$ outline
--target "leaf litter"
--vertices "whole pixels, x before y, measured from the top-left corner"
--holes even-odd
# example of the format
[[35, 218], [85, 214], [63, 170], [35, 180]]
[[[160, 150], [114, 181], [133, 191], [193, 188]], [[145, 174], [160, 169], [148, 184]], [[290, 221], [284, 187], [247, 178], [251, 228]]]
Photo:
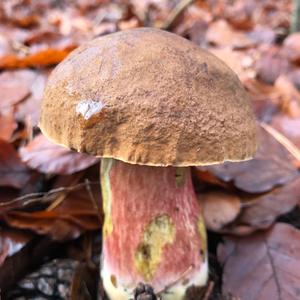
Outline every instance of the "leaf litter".
[[[297, 266], [299, 233], [293, 222], [283, 224], [277, 221], [292, 215], [294, 219], [300, 218], [299, 206], [300, 200], [299, 160], [298, 156], [300, 144], [300, 98], [299, 33], [288, 35], [291, 6], [291, 0], [272, 1], [246, 0], [226, 1], [156, 1], [152, 0], [128, 1], [78, 0], [73, 3], [48, 1], [4, 1], [0, 3], [0, 222], [0, 259], [2, 263], [0, 274], [9, 274], [5, 280], [0, 275], [0, 287], [9, 297], [9, 291], [24, 276], [29, 275], [30, 266], [38, 266], [60, 242], [63, 248], [73, 247], [79, 239], [92, 235], [97, 236], [102, 222], [101, 199], [98, 178], [98, 160], [52, 144], [41, 135], [38, 128], [39, 108], [47, 78], [53, 67], [81, 43], [95, 37], [121, 30], [142, 26], [153, 26], [165, 28], [190, 39], [197, 44], [209, 50], [227, 63], [238, 75], [251, 97], [255, 113], [262, 126], [258, 126], [260, 147], [254, 160], [240, 163], [226, 163], [222, 166], [198, 167], [193, 169], [195, 188], [201, 201], [208, 230], [212, 274], [204, 294], [191, 294], [190, 299], [199, 299], [204, 295], [205, 300], [244, 299], [258, 300], [271, 299], [298, 299], [300, 270]], [[81, 261], [84, 266], [73, 279], [73, 293], [80, 293], [79, 279], [89, 281], [90, 264], [83, 256], [77, 257], [68, 253], [64, 257]], [[24, 231], [30, 233], [30, 240], [23, 239], [23, 249], [6, 245], [14, 245], [16, 231], [21, 237]], [[81, 253], [90, 253], [91, 244], [83, 244]], [[12, 267], [17, 261], [19, 266], [13, 274]], [[30, 257], [32, 250], [36, 254], [37, 260]]]

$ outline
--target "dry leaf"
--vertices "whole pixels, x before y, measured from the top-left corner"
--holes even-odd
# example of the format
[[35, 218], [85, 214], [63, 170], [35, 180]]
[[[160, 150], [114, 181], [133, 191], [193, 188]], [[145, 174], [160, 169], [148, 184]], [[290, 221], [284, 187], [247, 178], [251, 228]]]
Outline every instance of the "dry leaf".
[[290, 69], [291, 68], [289, 62], [287, 60], [283, 55], [280, 48], [274, 46], [269, 48], [261, 54], [261, 58], [257, 61], [257, 66], [256, 66], [258, 77], [258, 78], [266, 83], [271, 84], [273, 84], [276, 80], [281, 74], [287, 74]]
[[[84, 231], [100, 229], [99, 212], [96, 207], [99, 202], [100, 203], [101, 199], [98, 185], [93, 190], [94, 199], [91, 199], [91, 197], [88, 191], [85, 187], [69, 192], [63, 192], [57, 196], [58, 202], [59, 204], [51, 210], [46, 210], [33, 212], [11, 211], [6, 213], [3, 217], [6, 223], [15, 228], [29, 229], [39, 234], [46, 234], [51, 236], [55, 240], [67, 240], [76, 238]], [[95, 199], [98, 203], [93, 203]], [[59, 197], [63, 197], [60, 200]]]
[[205, 167], [199, 167], [203, 170], [208, 170], [214, 174], [218, 178], [226, 182], [231, 182], [239, 189], [249, 193], [260, 193], [269, 191], [275, 187], [281, 185], [283, 185], [297, 177], [298, 173], [292, 162], [293, 160], [288, 151], [268, 133], [262, 128], [259, 131], [259, 141], [258, 139], [259, 148], [255, 157], [255, 158], [249, 161], [236, 163], [225, 163], [221, 165], [216, 165]]
[[218, 257], [224, 267], [222, 290], [224, 294], [230, 293], [244, 300], [295, 300], [300, 298], [300, 231], [292, 226], [282, 223], [277, 223], [274, 227], [267, 231], [254, 234], [250, 236], [241, 238], [233, 237], [226, 237], [224, 245], [219, 246], [218, 253]]
[[7, 141], [9, 141], [11, 138], [14, 131], [17, 127], [17, 124], [14, 117], [14, 113], [12, 110], [8, 110], [7, 112], [0, 113], [0, 139]]
[[23, 100], [30, 95], [30, 87], [36, 77], [36, 73], [32, 71], [28, 70], [22, 70], [20, 71], [10, 71], [4, 72], [0, 74], [0, 88], [1, 94], [0, 109], [6, 108], [10, 108], [14, 105]]
[[280, 132], [285, 136], [291, 141], [300, 149], [300, 117], [295, 118], [291, 118], [285, 115], [281, 114], [276, 116], [272, 119], [272, 126]]
[[20, 159], [17, 152], [11, 144], [0, 139], [0, 186], [7, 186], [16, 188], [20, 188], [25, 186], [30, 177], [28, 168], [26, 166]]
[[300, 93], [289, 78], [285, 75], [280, 75], [275, 82], [274, 88], [275, 86], [276, 91], [280, 96], [280, 102], [281, 110], [285, 113], [289, 115], [291, 117], [299, 117], [300, 115]]
[[59, 174], [71, 174], [85, 169], [99, 161], [100, 160], [90, 155], [75, 152], [67, 149], [61, 146], [54, 144], [46, 139], [43, 135], [37, 135], [27, 146], [20, 149], [20, 155], [22, 159], [30, 168], [35, 169], [42, 173]]
[[300, 63], [300, 33], [294, 33], [290, 35], [284, 40], [283, 49], [283, 51], [284, 53], [291, 62], [296, 63]]
[[206, 38], [208, 42], [214, 45], [221, 46], [230, 46], [233, 48], [246, 48], [254, 46], [255, 42], [248, 37], [244, 32], [235, 30], [224, 20], [219, 20], [211, 23], [206, 33]]
[[220, 231], [226, 224], [233, 222], [240, 212], [241, 206], [241, 202], [238, 196], [224, 191], [211, 191], [203, 194], [198, 195], [199, 201], [202, 208], [206, 226], [208, 230], [216, 231]]
[[237, 224], [248, 225], [254, 230], [267, 228], [274, 223], [278, 216], [282, 215], [291, 211], [297, 204], [300, 200], [300, 175], [297, 178], [281, 187], [279, 187], [268, 193], [257, 197], [244, 198], [247, 204], [243, 210], [240, 217]]
[[22, 231], [13, 229], [2, 228], [0, 232], [0, 268], [5, 259], [9, 256], [11, 256], [20, 250], [28, 241], [32, 239], [33, 236], [34, 235], [26, 231]]
[[7, 69], [35, 67], [40, 67], [58, 64], [60, 62], [73, 50], [77, 47], [73, 45], [62, 49], [58, 49], [48, 48], [32, 54], [22, 57], [10, 54], [5, 56], [0, 57], [0, 69]]

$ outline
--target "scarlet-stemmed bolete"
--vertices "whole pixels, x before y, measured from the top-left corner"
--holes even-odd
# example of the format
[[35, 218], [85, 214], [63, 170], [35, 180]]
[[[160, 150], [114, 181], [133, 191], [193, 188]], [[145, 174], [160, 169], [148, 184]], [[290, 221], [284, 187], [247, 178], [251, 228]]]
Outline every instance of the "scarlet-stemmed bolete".
[[187, 40], [174, 34], [155, 29], [143, 28], [120, 32], [100, 37], [83, 45], [71, 53], [53, 72], [47, 85], [41, 113], [40, 126], [44, 134], [52, 141], [78, 151], [101, 157], [101, 181], [105, 219], [103, 227], [103, 246], [101, 274], [106, 292], [112, 300], [130, 299], [139, 282], [150, 284], [156, 292], [163, 290], [160, 297], [171, 300], [183, 299], [188, 287], [205, 285], [208, 274], [205, 230], [200, 205], [193, 189], [190, 166], [208, 165], [230, 161], [250, 160], [256, 150], [255, 121], [247, 95], [236, 75], [224, 63]]

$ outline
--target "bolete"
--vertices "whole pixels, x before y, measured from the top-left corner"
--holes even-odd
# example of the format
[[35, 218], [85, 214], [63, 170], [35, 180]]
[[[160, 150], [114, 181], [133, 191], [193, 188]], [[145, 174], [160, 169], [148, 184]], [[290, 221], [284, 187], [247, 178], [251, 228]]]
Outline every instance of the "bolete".
[[142, 28], [115, 33], [97, 38], [83, 45], [74, 51], [52, 72], [47, 85], [41, 111], [40, 126], [43, 133], [54, 142], [78, 151], [101, 157], [101, 182], [105, 219], [103, 227], [103, 246], [101, 274], [105, 289], [111, 300], [131, 299], [135, 287], [141, 282], [151, 285], [155, 291], [161, 291], [162, 299], [184, 299], [187, 289], [192, 286], [202, 286], [206, 283], [208, 271], [206, 245], [206, 234], [200, 205], [193, 188], [190, 167], [251, 159], [256, 149], [255, 122], [248, 97], [235, 73], [216, 57], [183, 38], [171, 33], [155, 29]]

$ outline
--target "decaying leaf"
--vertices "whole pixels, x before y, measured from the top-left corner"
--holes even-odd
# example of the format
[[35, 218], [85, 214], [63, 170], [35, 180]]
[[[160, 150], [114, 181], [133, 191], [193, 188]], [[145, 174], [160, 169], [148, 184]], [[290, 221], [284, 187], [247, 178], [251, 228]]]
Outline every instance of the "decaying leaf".
[[223, 293], [230, 293], [244, 300], [295, 300], [300, 298], [300, 231], [289, 225], [282, 223], [277, 223], [274, 227], [267, 231], [240, 238], [234, 237], [226, 237], [224, 245], [219, 246], [218, 253], [218, 257], [220, 261], [224, 266], [223, 283], [222, 287]]
[[271, 84], [273, 84], [280, 75], [283, 74], [287, 73], [290, 69], [290, 65], [288, 61], [284, 56], [282, 52], [280, 51], [281, 49], [275, 46], [271, 46], [273, 47], [268, 48], [268, 50], [262, 52], [261, 58], [257, 61], [257, 66], [256, 66], [259, 79], [266, 83]]
[[287, 150], [268, 133], [262, 128], [259, 131], [259, 137], [258, 142], [259, 148], [254, 159], [249, 161], [237, 163], [226, 163], [222, 165], [215, 165], [207, 167], [201, 167], [201, 169], [208, 170], [214, 174], [218, 178], [226, 182], [231, 182], [239, 189], [249, 193], [260, 193], [269, 191], [275, 187], [281, 185], [283, 185], [295, 178], [298, 174], [297, 170], [292, 162], [292, 158]]
[[208, 42], [214, 45], [223, 46], [230, 46], [233, 48], [240, 48], [238, 49], [251, 47], [255, 45], [255, 42], [248, 37], [244, 32], [235, 30], [224, 20], [218, 20], [210, 25], [206, 33], [206, 38]]
[[241, 206], [241, 202], [239, 197], [233, 194], [223, 191], [211, 191], [198, 196], [202, 208], [205, 221], [205, 226], [206, 224], [207, 229], [214, 231], [218, 231], [222, 229], [226, 225], [231, 222], [234, 221], [240, 212]]
[[90, 193], [87, 185], [81, 185], [79, 189], [75, 189], [72, 191], [62, 191], [53, 199], [54, 205], [45, 210], [33, 212], [13, 211], [8, 212], [3, 216], [3, 220], [12, 227], [24, 229], [29, 229], [38, 233], [39, 234], [49, 235], [56, 240], [67, 240], [76, 238], [83, 232], [89, 230], [94, 230], [100, 228], [99, 215], [102, 215], [98, 209], [101, 199], [98, 185], [93, 188], [93, 194]]
[[244, 198], [244, 200], [247, 204], [244, 203], [245, 207], [238, 221], [239, 224], [251, 226], [252, 230], [268, 228], [276, 219], [279, 216], [289, 212], [295, 207], [300, 200], [300, 175], [297, 178], [293, 180], [281, 187], [279, 187], [268, 193], [257, 197]]
[[13, 229], [1, 228], [0, 233], [0, 267], [7, 257], [12, 255], [19, 251], [28, 241], [32, 239], [33, 236], [34, 235], [26, 231], [22, 231]]
[[283, 50], [285, 54], [290, 61], [294, 63], [300, 63], [300, 33], [293, 33], [286, 38], [283, 45]]
[[0, 139], [7, 141], [9, 141], [11, 138], [14, 131], [17, 127], [17, 124], [14, 117], [14, 113], [12, 110], [8, 110], [7, 112], [0, 113]]
[[51, 48], [45, 49], [35, 53], [22, 57], [10, 54], [5, 56], [0, 57], [0, 69], [24, 68], [29, 67], [39, 67], [58, 64], [60, 62], [74, 49], [77, 47], [75, 46], [72, 46], [61, 49], [55, 49]]
[[17, 103], [23, 100], [30, 95], [30, 87], [36, 76], [35, 72], [28, 70], [22, 70], [18, 71], [10, 71], [4, 72], [0, 74], [0, 88], [1, 94], [0, 109], [6, 108], [10, 108]]
[[300, 150], [300, 117], [295, 118], [291, 118], [285, 115], [278, 115], [273, 118], [272, 122], [272, 126], [293, 142]]
[[58, 174], [65, 174], [65, 175], [74, 173], [84, 169], [98, 162], [99, 159], [88, 155], [75, 152], [58, 145], [52, 143], [48, 140], [42, 135], [37, 135], [27, 146], [20, 149], [20, 154], [22, 159], [30, 168], [38, 170], [43, 173]]
[[16, 188], [20, 188], [24, 186], [28, 181], [30, 176], [29, 174], [29, 170], [23, 162], [20, 159], [17, 152], [12, 145], [5, 141], [0, 139], [0, 186], [7, 186]]

